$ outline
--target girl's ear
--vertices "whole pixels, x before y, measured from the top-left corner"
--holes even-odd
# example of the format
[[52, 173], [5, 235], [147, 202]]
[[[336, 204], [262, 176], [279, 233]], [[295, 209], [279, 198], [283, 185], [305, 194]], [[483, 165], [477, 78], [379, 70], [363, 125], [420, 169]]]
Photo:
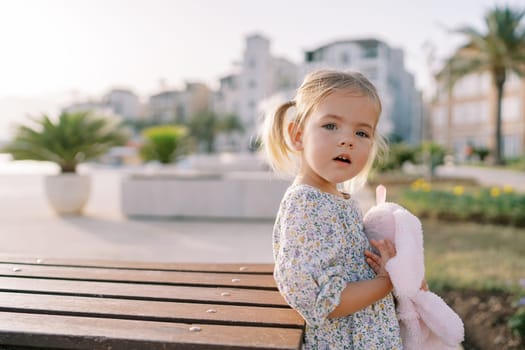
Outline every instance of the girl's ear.
[[300, 151], [303, 149], [302, 138], [303, 135], [302, 130], [296, 122], [292, 122], [288, 124], [288, 134], [293, 146], [295, 150]]

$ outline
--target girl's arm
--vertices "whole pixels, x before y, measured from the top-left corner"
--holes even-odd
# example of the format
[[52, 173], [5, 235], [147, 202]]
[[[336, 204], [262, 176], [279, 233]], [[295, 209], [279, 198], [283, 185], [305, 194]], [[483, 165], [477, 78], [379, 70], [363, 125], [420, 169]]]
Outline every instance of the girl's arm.
[[360, 281], [348, 283], [341, 294], [339, 305], [328, 315], [328, 318], [334, 318], [346, 316], [355, 312], [385, 297], [392, 291], [393, 287], [388, 273], [384, 267], [386, 263], [391, 257], [395, 256], [395, 249], [393, 244], [389, 240], [376, 242], [372, 239], [371, 243], [380, 253], [380, 257], [367, 251], [367, 261], [377, 273], [376, 279]]

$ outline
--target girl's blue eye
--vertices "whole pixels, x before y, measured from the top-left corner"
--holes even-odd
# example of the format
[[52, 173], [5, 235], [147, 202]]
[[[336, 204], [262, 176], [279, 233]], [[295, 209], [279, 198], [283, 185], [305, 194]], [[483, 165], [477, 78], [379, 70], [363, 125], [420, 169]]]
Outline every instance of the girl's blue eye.
[[368, 133], [367, 133], [363, 131], [359, 131], [355, 133], [357, 134], [356, 135], [360, 137], [369, 138], [369, 137]]
[[322, 126], [322, 127], [328, 130], [334, 130], [338, 127], [333, 123], [329, 123]]

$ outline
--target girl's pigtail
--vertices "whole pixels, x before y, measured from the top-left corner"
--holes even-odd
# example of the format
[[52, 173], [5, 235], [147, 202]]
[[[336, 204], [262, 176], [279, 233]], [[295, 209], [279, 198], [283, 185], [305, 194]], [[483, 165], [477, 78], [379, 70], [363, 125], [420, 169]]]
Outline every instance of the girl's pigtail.
[[269, 116], [266, 118], [262, 136], [262, 140], [267, 160], [272, 169], [276, 172], [283, 175], [292, 175], [296, 166], [289, 155], [293, 152], [286, 140], [286, 136], [285, 123], [287, 112], [290, 107], [295, 106], [295, 101], [292, 100], [281, 104], [276, 110], [274, 114]]

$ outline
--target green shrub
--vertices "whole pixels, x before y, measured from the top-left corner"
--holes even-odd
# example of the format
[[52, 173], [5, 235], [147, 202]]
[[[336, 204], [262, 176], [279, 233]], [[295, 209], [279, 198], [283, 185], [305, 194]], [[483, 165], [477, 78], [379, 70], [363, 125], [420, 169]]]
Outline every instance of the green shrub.
[[525, 338], [525, 307], [521, 306], [523, 307], [518, 308], [518, 309], [514, 315], [510, 318], [508, 324], [514, 333], [522, 337], [523, 338]]
[[432, 174], [434, 174], [435, 168], [439, 165], [444, 164], [444, 160], [446, 153], [446, 149], [442, 146], [436, 143], [430, 142], [423, 142], [419, 147], [416, 153], [417, 161], [420, 165], [429, 161]]
[[480, 146], [481, 147], [474, 147], [473, 152], [479, 159], [481, 162], [485, 161], [485, 158], [490, 154], [490, 150], [488, 148]]
[[513, 316], [509, 319], [508, 324], [514, 333], [525, 339], [525, 279], [521, 279], [520, 282], [522, 289], [521, 295], [517, 302], [517, 310]]
[[376, 162], [374, 168], [380, 172], [386, 172], [401, 169], [405, 162], [410, 162], [414, 164], [419, 164], [430, 163], [432, 171], [439, 165], [444, 163], [444, 159], [446, 152], [445, 148], [435, 143], [430, 142], [426, 142], [416, 146], [401, 142], [390, 144], [388, 153], [385, 158]]
[[163, 125], [145, 129], [142, 134], [145, 140], [143, 145], [140, 150], [140, 154], [143, 160], [148, 161], [157, 160], [164, 164], [174, 162], [176, 158], [184, 153], [184, 142], [187, 134], [187, 130], [185, 127], [170, 125]]
[[386, 155], [385, 159], [377, 161], [375, 168], [381, 172], [384, 172], [394, 170], [401, 169], [402, 165], [407, 161], [414, 163], [416, 162], [417, 147], [404, 143], [394, 143], [389, 146], [389, 150], [387, 155]]

